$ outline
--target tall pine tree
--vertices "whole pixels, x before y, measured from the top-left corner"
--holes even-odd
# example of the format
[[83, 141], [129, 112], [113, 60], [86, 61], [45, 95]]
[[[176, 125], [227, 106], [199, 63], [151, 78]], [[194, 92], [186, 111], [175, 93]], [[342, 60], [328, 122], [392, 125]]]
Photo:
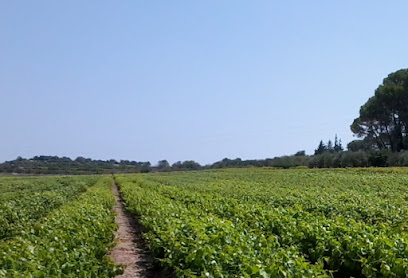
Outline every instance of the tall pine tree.
[[336, 133], [335, 138], [334, 150], [335, 152], [339, 152], [343, 151], [343, 148], [341, 143], [341, 139], [338, 139], [337, 135]]
[[319, 144], [317, 149], [315, 151], [315, 155], [318, 155], [323, 153], [328, 150], [327, 149], [326, 145], [323, 143], [322, 139]]

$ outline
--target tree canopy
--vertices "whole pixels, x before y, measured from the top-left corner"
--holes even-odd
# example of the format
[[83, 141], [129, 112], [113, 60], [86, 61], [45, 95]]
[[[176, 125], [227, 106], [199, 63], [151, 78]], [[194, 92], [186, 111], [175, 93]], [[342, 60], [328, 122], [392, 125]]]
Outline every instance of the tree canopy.
[[326, 145], [325, 143], [324, 145], [323, 140], [321, 140], [316, 150], [315, 151], [315, 155], [319, 155], [328, 152], [333, 153], [342, 152], [343, 150], [341, 139], [338, 139], [337, 134], [335, 135], [334, 146], [331, 140], [328, 141]]
[[390, 74], [384, 79], [382, 84], [375, 90], [375, 93], [360, 109], [359, 117], [354, 120], [351, 126], [352, 132], [364, 140], [365, 144], [371, 146], [375, 149], [388, 149], [395, 152], [408, 149], [407, 130], [408, 132], [408, 69], [402, 69]]

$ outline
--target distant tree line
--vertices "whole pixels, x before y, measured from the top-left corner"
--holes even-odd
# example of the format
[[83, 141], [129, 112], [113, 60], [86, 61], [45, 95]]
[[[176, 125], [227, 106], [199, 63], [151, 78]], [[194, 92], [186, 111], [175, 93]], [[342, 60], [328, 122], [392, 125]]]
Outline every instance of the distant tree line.
[[150, 162], [140, 162], [124, 160], [117, 161], [113, 159], [107, 160], [94, 160], [82, 157], [78, 157], [73, 160], [69, 157], [47, 156], [34, 156], [33, 158], [27, 159], [20, 157], [14, 160], [5, 162], [0, 164], [0, 173], [32, 174], [36, 175], [59, 174], [99, 174], [122, 173], [129, 173], [150, 172], [152, 168]]
[[162, 172], [175, 171], [182, 171], [195, 170], [199, 170], [203, 169], [203, 166], [202, 166], [198, 163], [192, 160], [185, 161], [183, 162], [179, 161], [174, 163], [171, 166], [167, 160], [160, 160], [157, 164], [157, 166], [153, 168], [153, 170]]
[[317, 155], [303, 156], [291, 155], [259, 160], [252, 160], [230, 159], [226, 158], [220, 161], [206, 167], [208, 169], [232, 168], [251, 167], [271, 167], [287, 169], [292, 168], [334, 168], [357, 167], [387, 167], [391, 166], [400, 167], [408, 166], [408, 151], [404, 151], [397, 153], [385, 150], [379, 150], [375, 151], [357, 151], [359, 152], [346, 151], [335, 153], [326, 152], [322, 154]]
[[5, 162], [0, 164], [0, 173], [9, 173], [33, 175], [48, 175], [53, 174], [57, 175], [72, 174], [100, 174], [123, 173], [141, 173], [156, 172], [177, 171], [200, 170], [204, 168], [197, 162], [190, 160], [183, 162], [179, 161], [171, 165], [166, 160], [162, 160], [157, 163], [157, 165], [153, 165], [149, 162], [140, 162], [125, 160], [118, 161], [113, 159], [105, 160], [94, 160], [89, 158], [79, 157], [72, 159], [68, 157], [48, 156], [42, 155], [27, 159], [20, 157], [14, 160]]
[[231, 168], [258, 167], [272, 167], [285, 169], [292, 168], [317, 168], [372, 167], [408, 166], [408, 151], [393, 152], [389, 150], [362, 150], [354, 151], [350, 150], [344, 151], [330, 151], [328, 149], [322, 153], [313, 155], [308, 155], [302, 150], [292, 155], [263, 159], [244, 160], [239, 158], [232, 159], [226, 158], [212, 164], [202, 166], [197, 162], [191, 160], [182, 162], [180, 161], [170, 165], [166, 160], [159, 161], [157, 165], [153, 165], [149, 162], [139, 162], [123, 160], [117, 161], [112, 159], [104, 161], [80, 157], [74, 160], [64, 157], [60, 158], [55, 156], [41, 156], [30, 159], [25, 159], [20, 157], [15, 160], [5, 162], [0, 164], [0, 173], [9, 173], [33, 175], [98, 174], [125, 173], [171, 172], [172, 171], [184, 171], [214, 169]]
[[[340, 140], [335, 134], [334, 144], [330, 139], [325, 143], [321, 140], [314, 152], [314, 155], [306, 155], [305, 151], [301, 150], [292, 155], [283, 156], [258, 160], [252, 160], [230, 159], [226, 158], [206, 167], [212, 169], [238, 167], [273, 167], [286, 169], [299, 167], [308, 168], [334, 168], [357, 167], [385, 167], [394, 166], [399, 167], [408, 166], [408, 150], [403, 150], [398, 152], [394, 152], [390, 149], [369, 148], [366, 145], [359, 143], [363, 140], [357, 140], [350, 142], [347, 146], [347, 150], [345, 151]], [[366, 147], [361, 148], [362, 144]]]

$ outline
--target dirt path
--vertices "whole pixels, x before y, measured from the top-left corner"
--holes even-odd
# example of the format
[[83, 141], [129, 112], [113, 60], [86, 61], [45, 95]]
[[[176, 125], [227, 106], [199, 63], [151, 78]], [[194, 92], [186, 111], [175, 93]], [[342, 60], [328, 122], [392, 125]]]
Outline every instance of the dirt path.
[[136, 218], [129, 213], [124, 206], [117, 184], [113, 184], [112, 192], [115, 196], [116, 203], [114, 207], [114, 211], [116, 215], [115, 221], [118, 226], [118, 229], [116, 233], [115, 240], [117, 244], [110, 252], [109, 256], [115, 263], [125, 267], [124, 273], [120, 275], [116, 276], [116, 278], [147, 278], [172, 277], [172, 276], [161, 271], [153, 268], [152, 260], [142, 243], [141, 236], [142, 228], [138, 223]]

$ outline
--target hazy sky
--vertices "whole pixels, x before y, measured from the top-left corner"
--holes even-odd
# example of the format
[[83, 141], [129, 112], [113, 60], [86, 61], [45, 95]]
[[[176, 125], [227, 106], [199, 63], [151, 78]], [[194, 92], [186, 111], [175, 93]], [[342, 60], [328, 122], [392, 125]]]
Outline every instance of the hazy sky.
[[0, 120], [1, 126], [0, 161], [37, 155], [82, 156], [98, 159], [125, 159], [156, 162], [162, 158], [172, 162], [192, 159], [202, 163], [210, 163], [225, 158], [264, 158], [290, 154], [303, 149], [310, 155], [321, 140], [333, 139], [336, 132], [345, 145], [353, 139], [349, 126], [358, 113], [360, 107], [389, 73], [407, 67], [408, 55], [407, 17], [408, 1], [146, 1], [41, 1], [0, 1]]

